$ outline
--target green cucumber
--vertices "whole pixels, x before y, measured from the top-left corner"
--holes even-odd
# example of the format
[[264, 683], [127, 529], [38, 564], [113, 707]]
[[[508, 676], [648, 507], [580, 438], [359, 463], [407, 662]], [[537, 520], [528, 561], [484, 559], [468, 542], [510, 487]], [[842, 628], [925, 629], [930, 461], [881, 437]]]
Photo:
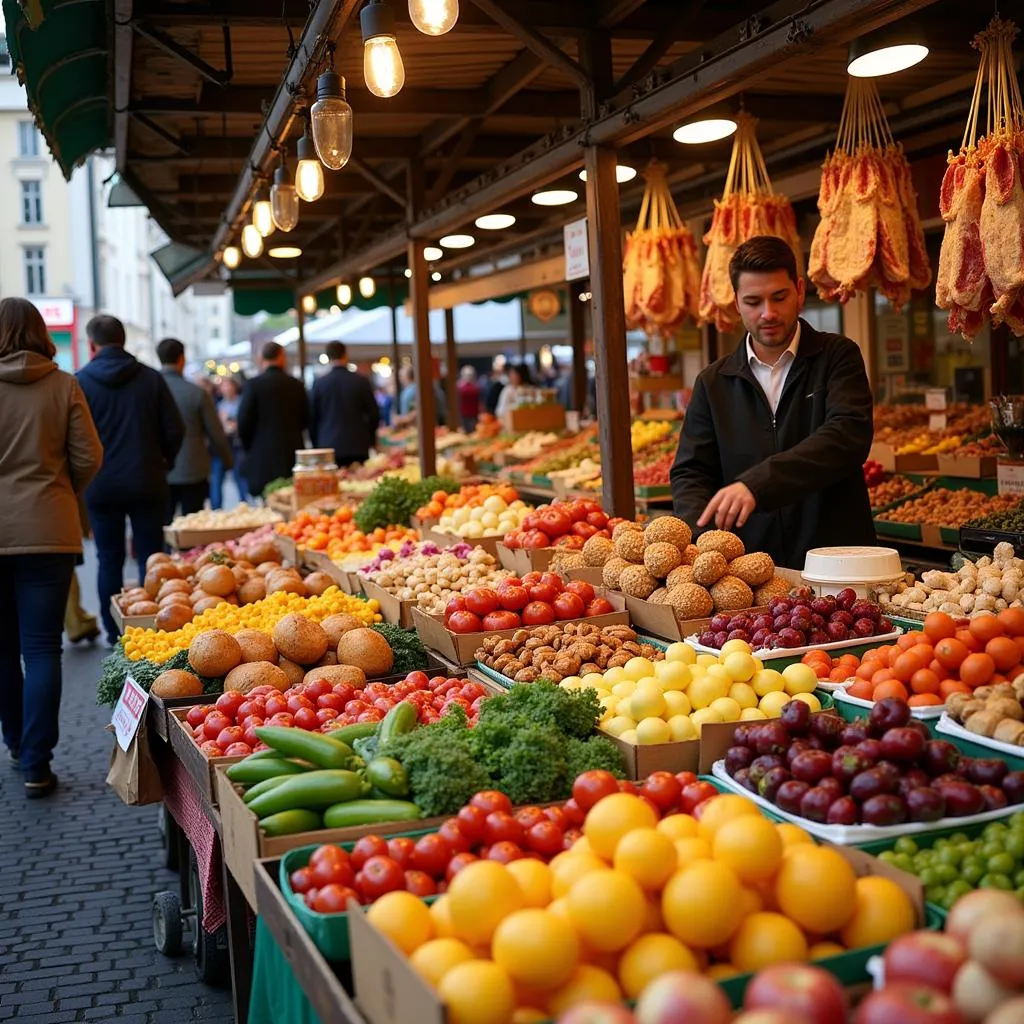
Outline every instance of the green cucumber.
[[318, 810], [363, 796], [365, 785], [361, 777], [354, 772], [343, 770], [321, 770], [304, 773], [289, 779], [253, 800], [248, 806], [259, 819], [284, 811], [297, 809]]
[[402, 701], [390, 709], [380, 723], [377, 733], [377, 747], [395, 737], [409, 732], [415, 728], [418, 718], [418, 708], [410, 702]]
[[372, 722], [363, 722], [332, 729], [324, 734], [330, 738], [347, 744], [351, 746], [355, 740], [374, 735], [380, 723]]
[[313, 733], [303, 729], [285, 727], [261, 726], [254, 730], [259, 739], [286, 757], [294, 757], [308, 761], [322, 769], [341, 769], [347, 767], [353, 755], [352, 748], [345, 743], [323, 734]]
[[366, 778], [374, 787], [392, 798], [406, 798], [409, 794], [409, 784], [407, 772], [400, 762], [392, 758], [378, 757], [367, 764], [364, 774]]
[[270, 790], [288, 778], [293, 776], [284, 774], [269, 778], [248, 788], [243, 796], [243, 802], [247, 804], [257, 797]]
[[343, 828], [362, 825], [380, 824], [397, 821], [416, 820], [422, 817], [422, 812], [418, 806], [411, 802], [399, 800], [380, 800], [358, 799], [330, 806], [323, 813], [324, 825], [329, 828]]
[[268, 837], [285, 836], [310, 831], [322, 830], [323, 824], [322, 816], [315, 811], [298, 809], [293, 809], [277, 813], [260, 820], [258, 825]]
[[244, 786], [250, 786], [280, 776], [291, 776], [305, 774], [306, 770], [301, 766], [283, 758], [266, 758], [254, 760], [250, 757], [233, 765], [226, 769], [226, 775], [229, 780]]

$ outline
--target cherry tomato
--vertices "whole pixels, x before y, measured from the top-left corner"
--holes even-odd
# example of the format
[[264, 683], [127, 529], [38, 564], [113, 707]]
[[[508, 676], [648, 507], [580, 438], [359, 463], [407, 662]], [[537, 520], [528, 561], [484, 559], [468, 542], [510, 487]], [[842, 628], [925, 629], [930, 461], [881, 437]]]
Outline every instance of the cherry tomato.
[[342, 699], [342, 709], [348, 701], [352, 699], [356, 689], [350, 684], [345, 682], [336, 683], [332, 689], [334, 695]]
[[334, 720], [339, 716], [339, 712], [337, 710], [330, 708], [320, 708], [315, 712], [318, 723], [322, 726]]
[[683, 788], [698, 781], [698, 777], [694, 772], [686, 771], [685, 771], [674, 774], [677, 780]]
[[388, 892], [394, 891], [404, 888], [405, 877], [404, 872], [398, 863], [388, 856], [371, 856], [364, 864], [359, 874], [361, 880], [360, 887], [362, 894], [371, 901], [379, 898]]
[[479, 859], [476, 855], [470, 852], [455, 854], [448, 863], [445, 873], [445, 880], [449, 883], [461, 869], [470, 863], [474, 862]]
[[422, 871], [416, 870], [406, 870], [405, 875], [405, 889], [411, 893], [421, 898], [437, 894], [437, 885], [434, 879]]
[[436, 833], [423, 836], [416, 841], [412, 857], [412, 868], [422, 871], [434, 878], [443, 877], [453, 851], [444, 838]]
[[617, 785], [618, 791], [632, 795], [638, 795], [638, 789], [634, 782], [627, 780], [618, 780]]
[[243, 741], [252, 747], [255, 748], [260, 741], [254, 729], [264, 726], [264, 719], [252, 715], [250, 718], [246, 719], [243, 729], [244, 730]]
[[252, 749], [251, 745], [243, 741], [239, 741], [231, 743], [227, 746], [224, 752], [227, 757], [242, 757], [247, 756], [252, 753]]
[[570, 799], [563, 804], [561, 808], [565, 816], [566, 822], [569, 826], [578, 828], [583, 826], [585, 818], [585, 812], [580, 808], [575, 799]]
[[354, 885], [354, 870], [348, 855], [337, 847], [321, 847], [325, 852], [317, 859], [311, 858], [309, 866], [314, 885], [320, 887], [329, 884]]
[[200, 745], [200, 750], [206, 758], [215, 758], [224, 756], [223, 748], [214, 740], [207, 740]]
[[527, 831], [525, 844], [527, 848], [549, 858], [562, 850], [563, 846], [563, 832], [553, 821], [543, 820], [531, 826]]
[[287, 710], [294, 714], [299, 710], [303, 708], [313, 709], [314, 703], [310, 699], [300, 694], [295, 694], [288, 698], [287, 703]]
[[369, 858], [375, 856], [385, 856], [389, 853], [386, 841], [379, 836], [371, 835], [362, 837], [355, 843], [350, 855], [351, 862], [356, 870], [361, 870]]
[[578, 828], [570, 828], [563, 833], [563, 850], [570, 850], [575, 843], [584, 833]]
[[572, 796], [581, 811], [585, 814], [601, 799], [619, 791], [619, 782], [609, 771], [597, 769], [584, 772], [577, 777], [573, 784], [572, 791]]
[[525, 829], [509, 812], [495, 811], [486, 816], [484, 838], [488, 846], [503, 841], [521, 844], [524, 838]]
[[487, 812], [480, 807], [469, 804], [459, 810], [456, 817], [460, 833], [472, 844], [482, 842], [484, 837], [485, 823]]
[[561, 806], [554, 805], [543, 809], [544, 818], [554, 823], [563, 832], [569, 825], [568, 816]]
[[346, 702], [345, 698], [341, 695], [331, 692], [321, 695], [316, 698], [316, 704], [319, 709], [331, 709], [340, 712], [344, 710]]
[[448, 818], [438, 830], [438, 835], [444, 839], [452, 853], [465, 852], [469, 851], [471, 846], [470, 841], [461, 832], [457, 818]]
[[202, 724], [211, 709], [210, 705], [196, 705], [189, 709], [186, 716], [187, 723], [194, 728]]
[[716, 795], [717, 791], [711, 783], [698, 781], [683, 788], [679, 802], [679, 809], [681, 813], [693, 815], [698, 806]]
[[300, 894], [306, 893], [314, 884], [313, 875], [311, 869], [307, 866], [293, 871], [289, 877], [289, 882], [293, 891]]
[[228, 690], [219, 696], [215, 703], [215, 707], [225, 714], [230, 719], [235, 720], [240, 707], [245, 701], [245, 696], [237, 690]]
[[367, 710], [362, 712], [358, 715], [356, 720], [360, 723], [371, 722], [378, 722], [382, 720], [383, 716], [381, 712], [375, 708], [370, 708]]
[[235, 743], [244, 742], [244, 731], [240, 726], [232, 725], [221, 730], [214, 739], [221, 746], [225, 748]]
[[351, 887], [338, 884], [328, 884], [318, 890], [313, 900], [313, 909], [320, 913], [341, 913], [347, 911], [349, 899], [359, 902], [359, 896]]
[[308, 731], [315, 731], [321, 723], [314, 708], [304, 706], [298, 708], [294, 713], [293, 717], [295, 726]]
[[682, 791], [682, 786], [675, 776], [669, 771], [656, 771], [647, 777], [642, 784], [640, 792], [659, 808], [661, 815], [677, 805]]
[[287, 712], [282, 712], [274, 715], [268, 720], [266, 724], [272, 726], [278, 726], [290, 728], [294, 727], [294, 722], [293, 715]]
[[523, 852], [519, 845], [514, 842], [508, 841], [499, 841], [489, 848], [486, 859], [506, 864], [523, 858]]
[[524, 829], [528, 830], [535, 824], [541, 821], [548, 820], [544, 810], [535, 806], [527, 806], [518, 809], [515, 813], [514, 818], [521, 824]]
[[491, 790], [477, 792], [470, 800], [470, 806], [477, 807], [487, 814], [497, 811], [511, 812], [512, 804], [508, 796], [498, 791]]
[[412, 860], [415, 843], [413, 839], [406, 837], [396, 837], [386, 841], [387, 855], [397, 862], [407, 872], [412, 866]]
[[330, 683], [325, 678], [315, 678], [302, 686], [302, 691], [305, 696], [315, 702], [318, 698], [331, 692], [332, 688]]
[[266, 703], [266, 715], [271, 716], [289, 711], [287, 700], [280, 693], [267, 698]]
[[222, 730], [231, 727], [233, 723], [224, 713], [218, 710], [213, 710], [206, 717], [203, 723], [203, 732], [207, 739], [211, 740], [215, 740]]

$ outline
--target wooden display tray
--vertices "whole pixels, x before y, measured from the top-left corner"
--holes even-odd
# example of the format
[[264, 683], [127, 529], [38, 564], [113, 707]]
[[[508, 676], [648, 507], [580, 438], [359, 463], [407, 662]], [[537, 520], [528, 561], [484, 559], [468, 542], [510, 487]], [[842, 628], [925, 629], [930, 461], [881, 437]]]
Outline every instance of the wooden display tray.
[[869, 451], [867, 459], [879, 462], [888, 473], [916, 473], [934, 471], [938, 468], [938, 455], [911, 454], [897, 455], [896, 450], [892, 445], [884, 443], [873, 443]]
[[946, 454], [938, 454], [937, 459], [938, 472], [943, 476], [976, 479], [993, 478], [997, 475], [998, 455], [974, 456], [962, 456]]
[[151, 629], [155, 628], [156, 615], [124, 616], [112, 595], [110, 607], [111, 613], [121, 635], [125, 633], [126, 628], [130, 626]]
[[360, 576], [362, 590], [367, 598], [378, 601], [381, 614], [385, 622], [398, 625], [407, 629], [413, 626], [412, 610], [417, 602], [409, 600], [401, 600], [370, 580]]
[[170, 709], [166, 716], [168, 737], [172, 749], [203, 796], [215, 807], [217, 806], [217, 794], [214, 780], [216, 769], [220, 767], [227, 767], [244, 759], [240, 756], [236, 757], [207, 758], [200, 749], [186, 727], [184, 720], [189, 710], [186, 706]]
[[198, 530], [189, 530], [173, 529], [169, 526], [165, 526], [163, 532], [165, 541], [169, 546], [178, 551], [187, 551], [197, 547], [236, 539], [266, 524], [259, 524], [244, 527]]

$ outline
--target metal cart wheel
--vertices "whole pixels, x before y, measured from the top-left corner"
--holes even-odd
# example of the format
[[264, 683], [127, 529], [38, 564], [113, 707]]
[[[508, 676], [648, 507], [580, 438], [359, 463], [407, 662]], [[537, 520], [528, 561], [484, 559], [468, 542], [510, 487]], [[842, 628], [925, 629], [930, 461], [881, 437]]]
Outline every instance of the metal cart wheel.
[[193, 959], [197, 975], [201, 981], [211, 986], [220, 987], [227, 985], [230, 979], [230, 958], [226, 923], [213, 932], [208, 932], [202, 927], [203, 911], [202, 886], [194, 850], [190, 848], [189, 867], [189, 881], [191, 896], [191, 903], [194, 908], [194, 922]]
[[183, 911], [178, 894], [172, 891], [162, 891], [155, 894], [152, 906], [152, 918], [154, 943], [158, 951], [168, 957], [179, 957], [183, 951]]

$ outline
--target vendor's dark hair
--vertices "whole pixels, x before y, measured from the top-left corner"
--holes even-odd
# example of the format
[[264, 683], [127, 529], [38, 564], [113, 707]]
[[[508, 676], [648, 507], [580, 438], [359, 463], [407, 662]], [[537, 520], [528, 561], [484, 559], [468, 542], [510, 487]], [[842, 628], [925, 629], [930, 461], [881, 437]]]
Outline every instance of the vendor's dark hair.
[[261, 350], [261, 358], [265, 361], [270, 362], [280, 358], [284, 351], [281, 345], [273, 341], [268, 341], [263, 346]]
[[740, 275], [745, 272], [754, 273], [766, 273], [784, 269], [795, 284], [799, 280], [795, 255], [787, 242], [776, 236], [761, 235], [752, 237], [740, 245], [735, 251], [729, 263], [729, 274], [733, 289], [737, 290]]
[[111, 346], [124, 347], [126, 339], [124, 327], [121, 321], [115, 317], [105, 314], [101, 314], [90, 319], [86, 326], [87, 336], [94, 345], [101, 348]]
[[184, 345], [178, 339], [172, 338], [165, 338], [158, 343], [156, 350], [161, 365], [168, 366], [174, 366], [184, 355]]
[[52, 360], [55, 355], [56, 350], [41, 314], [33, 303], [23, 298], [12, 297], [0, 300], [0, 358], [22, 351], [34, 352]]
[[329, 341], [325, 347], [325, 353], [331, 362], [347, 359], [347, 349], [345, 344], [339, 341]]

